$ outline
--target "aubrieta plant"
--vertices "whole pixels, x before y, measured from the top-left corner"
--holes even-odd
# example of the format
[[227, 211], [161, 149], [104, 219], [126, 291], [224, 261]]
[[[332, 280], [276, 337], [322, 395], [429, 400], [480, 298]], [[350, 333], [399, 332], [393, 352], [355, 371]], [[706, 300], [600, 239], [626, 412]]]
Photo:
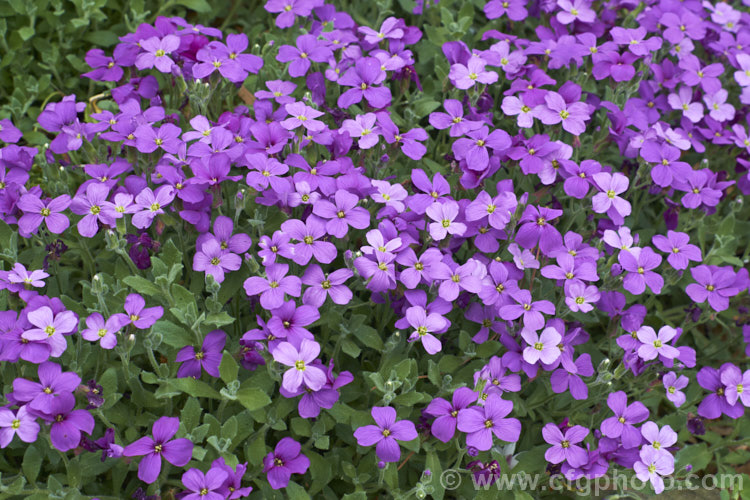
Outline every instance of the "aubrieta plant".
[[[727, 490], [728, 498], [750, 498], [750, 476], [736, 467], [750, 461], [750, 316], [749, 312], [750, 188], [750, 3], [688, 0], [400, 1], [364, 5], [321, 0], [270, 0], [256, 13], [266, 30], [251, 38], [227, 21], [222, 29], [198, 24], [199, 17], [155, 17], [104, 48], [93, 46], [85, 55], [87, 93], [52, 95], [33, 117], [16, 107], [0, 110], [0, 362], [3, 396], [0, 412], [0, 498], [64, 499], [411, 498], [499, 498], [494, 490], [476, 492], [470, 478], [491, 483], [507, 473], [563, 475], [569, 482], [617, 473], [642, 480], [653, 493], [703, 474], [742, 473], [745, 485]], [[451, 468], [467, 477], [456, 490], [439, 478]], [[516, 499], [559, 493], [516, 490]]]

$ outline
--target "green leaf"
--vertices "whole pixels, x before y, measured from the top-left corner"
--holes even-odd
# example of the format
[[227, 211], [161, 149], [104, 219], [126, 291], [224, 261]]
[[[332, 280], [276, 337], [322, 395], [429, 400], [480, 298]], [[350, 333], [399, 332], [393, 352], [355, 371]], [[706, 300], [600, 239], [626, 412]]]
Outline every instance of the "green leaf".
[[140, 276], [128, 276], [123, 279], [123, 282], [140, 294], [144, 294], [150, 296], [159, 296], [163, 295], [163, 291], [152, 282]]
[[25, 41], [29, 40], [35, 33], [35, 31], [33, 27], [24, 27], [18, 30], [19, 37], [20, 36]]
[[239, 366], [236, 361], [232, 355], [225, 351], [223, 354], [219, 369], [221, 380], [227, 384], [233, 381], [237, 380]]
[[247, 379], [238, 390], [237, 397], [240, 403], [246, 408], [251, 411], [259, 410], [271, 404], [271, 399], [264, 391], [256, 387], [250, 386], [251, 382], [251, 379]]
[[693, 466], [692, 467], [691, 473], [696, 473], [706, 468], [706, 466], [713, 460], [713, 454], [708, 450], [708, 446], [704, 443], [692, 444], [681, 449], [675, 456], [675, 471], [680, 471], [689, 465]]
[[361, 352], [361, 350], [354, 342], [349, 339], [343, 339], [341, 344], [342, 350], [352, 358], [358, 358]]
[[206, 0], [176, 0], [175, 3], [186, 7], [196, 12], [201, 13], [209, 13], [212, 11], [211, 6]]
[[379, 351], [383, 349], [384, 345], [382, 339], [375, 329], [369, 326], [363, 325], [357, 327], [354, 331], [354, 333], [359, 340], [366, 346]]
[[161, 334], [163, 343], [175, 348], [180, 348], [192, 344], [193, 340], [190, 330], [183, 326], [179, 326], [167, 320], [160, 319], [152, 327], [154, 331]]
[[40, 471], [43, 457], [42, 453], [33, 445], [29, 445], [24, 453], [22, 464], [23, 472], [30, 484], [34, 484], [35, 483]]
[[169, 389], [176, 390], [187, 394], [194, 397], [205, 397], [215, 399], [221, 399], [220, 393], [206, 383], [196, 379], [190, 378], [182, 378], [178, 379], [169, 379], [166, 384], [157, 389], [155, 394], [156, 398], [168, 397]]
[[311, 498], [305, 489], [301, 486], [291, 481], [286, 488], [286, 492], [290, 500], [308, 500]]
[[193, 431], [199, 424], [202, 411], [200, 404], [196, 398], [190, 397], [185, 404], [181, 412], [181, 420], [187, 432], [192, 433]]

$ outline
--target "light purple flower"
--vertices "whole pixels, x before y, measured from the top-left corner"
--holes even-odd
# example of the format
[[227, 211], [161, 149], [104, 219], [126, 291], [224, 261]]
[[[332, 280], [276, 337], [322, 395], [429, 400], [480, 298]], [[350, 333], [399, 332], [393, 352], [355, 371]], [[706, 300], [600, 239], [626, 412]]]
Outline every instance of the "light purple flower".
[[430, 223], [429, 227], [430, 235], [436, 242], [445, 239], [448, 234], [460, 236], [464, 234], [466, 230], [466, 225], [455, 221], [459, 214], [459, 207], [457, 203], [452, 201], [448, 201], [443, 203], [435, 203], [426, 208], [426, 213], [434, 222]]
[[428, 313], [424, 308], [417, 306], [413, 306], [406, 310], [405, 316], [411, 326], [415, 329], [409, 337], [408, 341], [421, 341], [426, 352], [431, 355], [441, 351], [442, 345], [440, 341], [432, 333], [442, 331], [448, 324], [447, 320], [441, 315], [437, 313]]
[[725, 385], [724, 393], [729, 404], [733, 405], [740, 401], [746, 407], [750, 407], [750, 380], [750, 370], [746, 370], [744, 373], [736, 366], [729, 364], [725, 364], [720, 371], [720, 377], [721, 383]]
[[677, 330], [669, 326], [662, 326], [657, 334], [652, 327], [646, 326], [642, 326], [637, 333], [638, 340], [643, 344], [638, 347], [638, 356], [647, 361], [654, 360], [658, 355], [668, 359], [673, 359], [679, 356], [679, 351], [674, 347], [668, 344], [677, 334]]
[[669, 372], [663, 376], [662, 381], [666, 391], [666, 396], [676, 407], [680, 407], [686, 401], [686, 395], [680, 390], [686, 388], [690, 380], [684, 375], [680, 375], [679, 377], [673, 372]]
[[155, 36], [140, 41], [139, 45], [143, 51], [136, 56], [135, 66], [140, 70], [156, 67], [161, 73], [170, 73], [174, 61], [168, 56], [180, 47], [180, 37], [170, 34], [160, 38]]
[[324, 113], [306, 105], [302, 102], [295, 102], [284, 105], [284, 109], [291, 116], [279, 123], [287, 130], [293, 130], [301, 126], [311, 132], [320, 132], [326, 128], [325, 122], [314, 119], [324, 115]]
[[12, 270], [8, 274], [6, 279], [12, 283], [22, 284], [34, 287], [40, 288], [45, 286], [44, 279], [50, 276], [49, 274], [41, 270], [36, 270], [28, 271], [24, 265], [17, 262], [14, 265]]
[[549, 327], [544, 329], [540, 335], [536, 332], [528, 328], [524, 328], [521, 332], [522, 337], [528, 345], [523, 352], [523, 357], [526, 362], [530, 364], [534, 364], [540, 361], [544, 364], [550, 365], [560, 357], [561, 352], [558, 346], [562, 339], [560, 333], [554, 328]]
[[289, 269], [289, 265], [281, 263], [277, 264], [269, 264], [266, 268], [266, 278], [258, 277], [251, 277], [246, 279], [243, 286], [248, 296], [261, 295], [260, 300], [261, 306], [268, 311], [279, 307], [284, 303], [284, 295], [288, 294], [295, 297], [299, 297], [301, 292], [301, 281], [299, 277], [293, 275], [287, 276]]
[[313, 204], [313, 213], [321, 218], [326, 220], [325, 228], [327, 233], [337, 238], [343, 238], [347, 233], [350, 226], [356, 229], [364, 229], [368, 227], [370, 222], [370, 214], [364, 207], [356, 207], [360, 199], [357, 195], [343, 189], [338, 189], [330, 201], [322, 199]]
[[387, 181], [375, 180], [371, 180], [372, 185], [379, 191], [372, 194], [371, 197], [376, 203], [383, 203], [387, 206], [392, 207], [398, 212], [404, 211], [405, 207], [403, 201], [407, 198], [408, 194], [401, 184], [391, 184]]
[[644, 482], [649, 481], [652, 485], [656, 494], [659, 494], [664, 491], [664, 483], [662, 477], [674, 473], [674, 458], [669, 454], [660, 453], [651, 446], [645, 446], [640, 450], [639, 457], [640, 460], [634, 463], [633, 468], [638, 479]]
[[308, 286], [303, 295], [303, 303], [318, 308], [324, 304], [328, 295], [335, 304], [346, 305], [351, 301], [353, 294], [345, 282], [354, 275], [349, 269], [338, 269], [329, 274], [324, 274], [319, 265], [314, 264], [307, 267], [301, 280], [302, 283]]
[[276, 361], [291, 368], [284, 373], [282, 382], [285, 389], [289, 391], [295, 391], [303, 384], [311, 390], [316, 391], [322, 388], [327, 381], [325, 371], [312, 364], [320, 352], [320, 346], [317, 342], [307, 339], [302, 339], [299, 349], [295, 348], [290, 342], [282, 342], [271, 352]]
[[117, 333], [126, 325], [130, 323], [129, 318], [123, 314], [115, 314], [105, 321], [103, 316], [96, 311], [86, 318], [86, 322], [87, 328], [81, 331], [81, 336], [85, 339], [94, 342], [99, 341], [99, 345], [104, 349], [113, 349], [117, 344]]
[[629, 180], [625, 175], [618, 173], [611, 174], [603, 172], [593, 174], [593, 180], [602, 192], [595, 194], [592, 199], [594, 213], [606, 213], [611, 216], [617, 214], [621, 219], [631, 214], [631, 204], [624, 199], [618, 196], [628, 190]]
[[330, 263], [337, 257], [337, 251], [335, 245], [330, 242], [320, 240], [326, 235], [325, 224], [323, 220], [311, 214], [304, 223], [300, 220], [296, 219], [291, 219], [284, 221], [281, 225], [281, 230], [286, 233], [293, 239], [299, 241], [294, 246], [294, 254], [293, 258], [294, 262], [301, 265], [305, 265], [314, 257], [318, 262], [326, 264]]
[[396, 462], [400, 459], [401, 451], [397, 441], [410, 441], [416, 439], [418, 436], [414, 423], [408, 420], [397, 421], [396, 410], [390, 407], [372, 407], [371, 414], [377, 425], [369, 425], [360, 427], [355, 430], [354, 436], [360, 446], [369, 446], [376, 445], [376, 456], [386, 462]]
[[174, 200], [175, 194], [175, 189], [171, 186], [166, 185], [157, 188], [155, 192], [146, 186], [135, 198], [135, 203], [139, 210], [135, 212], [132, 218], [132, 223], [136, 228], [143, 229], [150, 227], [155, 217], [160, 214], [164, 213], [163, 208]]
[[555, 315], [555, 305], [546, 300], [532, 301], [531, 293], [527, 290], [521, 289], [511, 296], [517, 304], [511, 304], [500, 307], [499, 314], [502, 319], [509, 320], [514, 320], [523, 317], [523, 323], [526, 328], [533, 331], [541, 329], [544, 325], [545, 321], [542, 313], [550, 315]]
[[495, 83], [498, 79], [498, 74], [493, 71], [489, 71], [485, 70], [486, 62], [481, 58], [477, 56], [471, 56], [466, 64], [456, 63], [451, 65], [450, 71], [448, 76], [456, 88], [464, 90], [472, 87], [478, 82], [487, 85]]
[[29, 413], [25, 404], [19, 408], [15, 413], [9, 409], [4, 407], [0, 407], [0, 448], [6, 448], [10, 443], [16, 434], [22, 442], [31, 443], [36, 441], [40, 428], [35, 416]]
[[358, 145], [360, 149], [369, 149], [376, 145], [379, 139], [380, 133], [380, 129], [376, 124], [377, 116], [373, 113], [368, 113], [361, 115], [356, 115], [354, 120], [346, 119], [343, 123], [340, 130], [348, 133], [351, 138], [359, 138]]

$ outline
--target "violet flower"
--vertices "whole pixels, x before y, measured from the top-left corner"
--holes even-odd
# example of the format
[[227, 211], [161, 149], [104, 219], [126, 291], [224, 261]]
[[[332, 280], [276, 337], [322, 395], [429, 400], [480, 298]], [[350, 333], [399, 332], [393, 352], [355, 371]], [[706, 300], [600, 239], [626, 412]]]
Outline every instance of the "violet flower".
[[466, 387], [461, 387], [454, 391], [452, 397], [452, 403], [442, 398], [434, 398], [423, 411], [423, 412], [436, 418], [432, 423], [430, 429], [431, 434], [441, 441], [446, 443], [452, 439], [455, 434], [457, 426], [457, 418], [460, 411], [477, 401], [478, 396], [476, 392]]
[[16, 434], [22, 442], [31, 443], [36, 441], [40, 428], [35, 416], [29, 413], [25, 405], [19, 408], [15, 413], [11, 410], [5, 407], [0, 407], [0, 448], [6, 448], [10, 443]]
[[157, 419], [152, 428], [153, 438], [145, 436], [126, 446], [123, 451], [123, 455], [127, 457], [143, 456], [138, 468], [138, 478], [148, 484], [155, 482], [160, 474], [162, 465], [162, 458], [176, 467], [183, 467], [192, 459], [193, 444], [189, 439], [183, 438], [173, 439], [179, 428], [179, 419], [175, 417], [164, 417]]
[[274, 360], [291, 368], [284, 373], [282, 383], [285, 389], [291, 392], [296, 391], [303, 383], [311, 390], [316, 391], [322, 388], [327, 381], [325, 372], [312, 364], [320, 352], [320, 346], [317, 342], [305, 338], [301, 340], [299, 349], [295, 348], [290, 342], [281, 342], [272, 352]]
[[132, 325], [139, 329], [146, 329], [154, 325], [158, 319], [162, 317], [164, 312], [162, 306], [157, 306], [149, 308], [145, 308], [145, 300], [140, 294], [129, 294], [126, 298], [124, 305], [124, 309], [127, 314]]
[[565, 461], [573, 467], [580, 467], [588, 463], [589, 459], [589, 455], [587, 451], [577, 444], [583, 441], [589, 433], [588, 429], [579, 425], [573, 426], [565, 430], [564, 434], [556, 424], [552, 423], [547, 423], [542, 430], [542, 434], [546, 442], [553, 445], [545, 451], [545, 459], [552, 464], [559, 464]]
[[483, 406], [475, 406], [459, 410], [457, 428], [461, 431], [467, 433], [466, 442], [467, 446], [471, 446], [481, 451], [487, 451], [493, 446], [493, 436], [503, 441], [510, 442], [517, 442], [520, 436], [521, 424], [519, 420], [514, 418], [504, 418], [513, 410], [513, 402], [502, 399], [499, 395], [492, 394], [488, 396]]
[[686, 400], [686, 395], [680, 390], [685, 388], [689, 383], [689, 379], [684, 375], [679, 375], [679, 377], [673, 372], [669, 372], [662, 377], [662, 382], [666, 390], [666, 398], [673, 403], [676, 407], [680, 407]]
[[264, 466], [263, 472], [267, 474], [269, 483], [273, 489], [279, 489], [287, 486], [291, 478], [291, 474], [304, 474], [310, 466], [310, 461], [305, 455], [301, 454], [301, 445], [296, 441], [289, 437], [285, 437], [278, 442], [274, 451], [265, 456], [263, 460]]
[[222, 351], [226, 342], [226, 333], [220, 330], [214, 330], [207, 334], [203, 341], [202, 347], [197, 351], [192, 345], [184, 346], [177, 354], [175, 361], [184, 363], [179, 368], [177, 374], [178, 378], [192, 377], [198, 379], [201, 375], [201, 369], [204, 369], [209, 375], [219, 378], [219, 367], [222, 357]]
[[411, 441], [419, 437], [413, 422], [406, 420], [397, 421], [396, 410], [390, 407], [372, 407], [371, 414], [377, 425], [369, 425], [360, 427], [355, 430], [354, 436], [360, 446], [368, 446], [376, 445], [376, 456], [386, 462], [399, 462], [401, 451], [397, 441]]
[[182, 482], [186, 489], [189, 493], [182, 497], [182, 500], [226, 500], [226, 495], [223, 491], [224, 484], [228, 476], [226, 471], [220, 468], [212, 468], [205, 474], [198, 469], [192, 468], [182, 474]]
[[606, 437], [613, 438], [620, 438], [622, 442], [623, 447], [630, 448], [637, 447], [642, 443], [641, 431], [633, 426], [647, 419], [649, 415], [649, 411], [641, 402], [637, 401], [627, 406], [627, 395], [622, 391], [609, 394], [607, 400], [607, 404], [615, 415], [604, 420], [601, 425], [601, 431]]

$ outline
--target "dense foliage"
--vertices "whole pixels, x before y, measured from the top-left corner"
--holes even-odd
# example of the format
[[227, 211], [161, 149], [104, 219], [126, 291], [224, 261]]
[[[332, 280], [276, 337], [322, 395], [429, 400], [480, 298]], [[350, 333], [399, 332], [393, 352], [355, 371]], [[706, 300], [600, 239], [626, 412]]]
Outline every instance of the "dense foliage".
[[[708, 474], [743, 474], [723, 495], [750, 499], [750, 420], [749, 211], [745, 198], [750, 192], [750, 14], [747, 4], [689, 0], [535, 1], [345, 2], [317, 0], [270, 0], [255, 9], [241, 2], [169, 1], [147, 12], [151, 2], [12, 0], [0, 5], [0, 369], [3, 399], [0, 409], [0, 498], [188, 498], [468, 498], [506, 473], [561, 475], [574, 493], [580, 482], [618, 473], [644, 481], [656, 494]], [[561, 494], [514, 488], [515, 499]], [[465, 474], [465, 481], [445, 481], [453, 470]]]

